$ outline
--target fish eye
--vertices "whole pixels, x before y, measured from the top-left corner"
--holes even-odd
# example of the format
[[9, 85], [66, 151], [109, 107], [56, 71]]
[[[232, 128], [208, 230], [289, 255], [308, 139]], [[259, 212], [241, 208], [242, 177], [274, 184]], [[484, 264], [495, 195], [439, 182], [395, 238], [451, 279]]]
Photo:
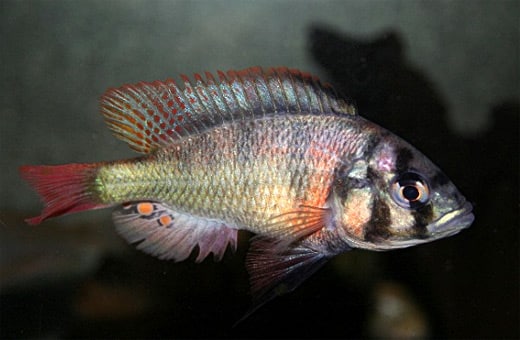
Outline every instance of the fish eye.
[[430, 193], [428, 185], [425, 179], [417, 173], [411, 172], [406, 172], [396, 177], [390, 185], [392, 197], [396, 203], [402, 207], [409, 209], [417, 209], [427, 204], [430, 197]]

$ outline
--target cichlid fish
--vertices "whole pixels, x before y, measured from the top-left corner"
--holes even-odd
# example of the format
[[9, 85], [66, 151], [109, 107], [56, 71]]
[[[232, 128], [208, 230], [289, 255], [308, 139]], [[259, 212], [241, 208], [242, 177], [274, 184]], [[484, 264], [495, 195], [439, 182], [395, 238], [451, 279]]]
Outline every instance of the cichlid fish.
[[333, 89], [307, 73], [281, 67], [266, 70], [251, 68], [240, 71], [218, 72], [218, 80], [207, 72], [204, 79], [196, 73], [193, 81], [182, 75], [183, 88], [171, 80], [139, 83], [109, 90], [101, 97], [101, 112], [114, 134], [144, 156], [123, 161], [45, 166], [21, 166], [20, 173], [41, 195], [45, 205], [41, 215], [27, 220], [31, 224], [37, 224], [48, 218], [86, 210], [114, 207], [113, 220], [118, 231], [129, 243], [137, 243], [137, 248], [162, 259], [185, 260], [196, 249], [196, 262], [200, 262], [211, 253], [219, 261], [228, 247], [236, 249], [238, 229], [255, 233], [246, 261], [254, 302], [252, 311], [276, 296], [294, 289], [332, 257], [353, 248], [359, 248], [379, 251], [412, 246], [456, 234], [473, 222], [472, 208], [448, 178], [435, 165], [408, 143], [358, 115], [354, 107], [336, 95]]

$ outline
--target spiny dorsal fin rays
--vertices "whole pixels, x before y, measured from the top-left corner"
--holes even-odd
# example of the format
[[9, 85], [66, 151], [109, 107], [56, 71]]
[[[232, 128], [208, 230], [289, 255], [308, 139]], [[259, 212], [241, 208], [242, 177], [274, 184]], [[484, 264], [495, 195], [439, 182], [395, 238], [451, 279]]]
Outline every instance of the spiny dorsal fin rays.
[[117, 137], [126, 142], [138, 152], [147, 153], [172, 143], [177, 139], [200, 132], [217, 125], [236, 120], [251, 119], [268, 115], [285, 114], [355, 114], [355, 109], [344, 100], [338, 97], [331, 86], [322, 84], [318, 78], [297, 70], [284, 67], [272, 68], [264, 70], [258, 66], [238, 71], [217, 72], [218, 82], [210, 72], [205, 72], [205, 80], [198, 74], [194, 74], [194, 82], [184, 75], [180, 76], [184, 87], [180, 88], [172, 78], [164, 81], [142, 82], [108, 90], [101, 98], [101, 111], [109, 127]]

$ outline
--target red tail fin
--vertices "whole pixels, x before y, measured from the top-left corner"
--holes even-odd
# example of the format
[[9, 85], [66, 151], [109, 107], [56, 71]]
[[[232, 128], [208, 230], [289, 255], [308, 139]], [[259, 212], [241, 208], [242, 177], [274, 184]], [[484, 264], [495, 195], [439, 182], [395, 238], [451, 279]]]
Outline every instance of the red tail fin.
[[22, 178], [29, 182], [34, 189], [39, 193], [45, 205], [40, 216], [27, 219], [25, 221], [30, 224], [38, 224], [48, 218], [86, 210], [91, 210], [108, 206], [99, 202], [95, 194], [92, 190], [95, 175], [100, 163], [93, 163], [91, 164], [71, 164], [51, 166], [22, 166], [19, 170]]

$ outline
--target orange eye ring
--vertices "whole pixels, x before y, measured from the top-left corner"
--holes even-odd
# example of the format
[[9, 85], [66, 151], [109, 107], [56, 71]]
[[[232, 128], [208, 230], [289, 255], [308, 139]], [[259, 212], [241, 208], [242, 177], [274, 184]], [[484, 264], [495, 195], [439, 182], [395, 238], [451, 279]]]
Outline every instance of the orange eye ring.
[[427, 204], [430, 198], [430, 192], [429, 187], [425, 179], [417, 173], [411, 172], [407, 172], [395, 177], [390, 185], [391, 195], [394, 201], [401, 207], [409, 209], [417, 209]]

